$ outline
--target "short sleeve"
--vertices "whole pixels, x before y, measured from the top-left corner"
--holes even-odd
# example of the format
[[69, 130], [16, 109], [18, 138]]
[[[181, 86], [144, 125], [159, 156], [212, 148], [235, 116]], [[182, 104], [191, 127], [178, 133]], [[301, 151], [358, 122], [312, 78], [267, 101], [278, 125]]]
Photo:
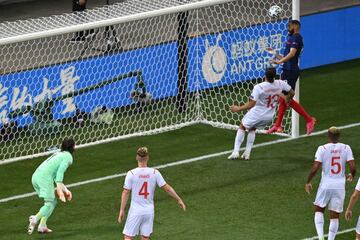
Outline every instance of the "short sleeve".
[[346, 161], [349, 161], [354, 160], [354, 155], [353, 157], [352, 148], [351, 150], [350, 146], [346, 145], [346, 151], [347, 149], [346, 154]]
[[293, 36], [290, 40], [290, 48], [292, 48], [299, 49], [300, 45], [300, 38], [295, 36]]
[[260, 90], [259, 86], [256, 85], [253, 90], [251, 94], [250, 99], [254, 101], [258, 101], [258, 100], [260, 96]]
[[318, 148], [315, 155], [315, 161], [320, 162], [322, 162], [323, 154], [323, 146], [322, 146], [318, 147]]
[[286, 82], [285, 81], [281, 81], [281, 85], [282, 91], [289, 92], [291, 90], [291, 86]]
[[166, 185], [166, 183], [160, 172], [157, 170], [155, 170], [156, 184], [157, 182], [158, 187], [160, 187], [160, 188]]
[[355, 190], [360, 191], [360, 177], [355, 188]]
[[132, 179], [133, 173], [132, 175], [131, 171], [129, 171], [126, 176], [123, 188], [128, 190], [132, 190]]

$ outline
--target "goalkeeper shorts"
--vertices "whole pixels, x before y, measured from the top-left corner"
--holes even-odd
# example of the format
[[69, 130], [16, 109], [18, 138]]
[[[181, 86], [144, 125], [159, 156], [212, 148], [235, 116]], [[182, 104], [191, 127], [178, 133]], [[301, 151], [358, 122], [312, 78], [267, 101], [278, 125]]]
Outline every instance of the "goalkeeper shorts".
[[35, 174], [33, 174], [32, 179], [32, 184], [34, 189], [39, 197], [45, 199], [43, 200], [51, 201], [55, 200], [55, 189], [54, 185], [53, 180], [44, 179], [40, 177]]

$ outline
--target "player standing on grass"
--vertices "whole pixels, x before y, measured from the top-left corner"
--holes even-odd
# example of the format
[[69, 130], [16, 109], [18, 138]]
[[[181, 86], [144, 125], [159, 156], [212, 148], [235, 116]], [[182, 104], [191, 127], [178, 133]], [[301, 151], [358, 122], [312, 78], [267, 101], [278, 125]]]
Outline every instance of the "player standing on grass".
[[159, 186], [178, 202], [179, 206], [185, 211], [186, 207], [182, 200], [171, 186], [167, 184], [158, 170], [147, 167], [149, 157], [149, 153], [147, 147], [142, 147], [137, 150], [136, 159], [139, 167], [129, 171], [126, 176], [124, 184], [124, 189], [122, 193], [120, 210], [118, 220], [120, 224], [125, 219], [125, 209], [130, 192], [131, 190], [131, 203], [128, 215], [123, 232], [125, 240], [131, 240], [136, 236], [140, 234], [142, 240], [148, 240], [153, 231], [154, 211], [154, 194], [156, 186]]
[[[349, 203], [345, 213], [345, 218], [348, 222], [352, 217], [352, 211], [353, 207], [357, 201], [360, 195], [360, 178], [359, 178], [358, 182], [352, 195]], [[356, 227], [356, 240], [360, 240], [360, 217], [359, 215], [358, 220]]]
[[[301, 25], [298, 20], [291, 20], [288, 25], [288, 29], [289, 35], [285, 47], [284, 56], [278, 54], [270, 48], [268, 49], [270, 53], [274, 54], [277, 60], [272, 60], [272, 63], [279, 64], [283, 64], [282, 69], [281, 79], [286, 80], [293, 90], [295, 90], [297, 80], [300, 74], [299, 63], [299, 58], [303, 48], [303, 39], [300, 33], [300, 29]], [[278, 113], [278, 117], [276, 121], [274, 126], [268, 130], [268, 133], [279, 132], [283, 131], [281, 126], [285, 112], [289, 106], [292, 108], [304, 118], [306, 122], [307, 134], [312, 134], [316, 120], [315, 118], [310, 116], [300, 104], [294, 100], [290, 100], [288, 104], [281, 97]]]
[[65, 173], [67, 169], [73, 162], [73, 157], [72, 155], [75, 149], [75, 143], [73, 139], [69, 139], [65, 138], [61, 145], [61, 151], [54, 154], [42, 163], [36, 170], [32, 176], [32, 184], [38, 196], [44, 200], [44, 204], [36, 215], [29, 216], [28, 234], [32, 234], [34, 229], [39, 221], [38, 232], [41, 233], [48, 233], [53, 232], [47, 226], [46, 222], [54, 210], [57, 204], [55, 193], [54, 182], [56, 185], [56, 191], [59, 198], [62, 202], [66, 202], [65, 196], [69, 202], [72, 198], [72, 194], [63, 183]]
[[309, 195], [312, 188], [311, 181], [316, 174], [319, 168], [322, 167], [322, 174], [321, 181], [319, 186], [314, 204], [315, 212], [314, 222], [319, 239], [324, 239], [324, 213], [326, 206], [330, 212], [330, 221], [328, 237], [329, 240], [334, 240], [339, 226], [339, 216], [343, 209], [345, 194], [345, 181], [346, 183], [345, 175], [346, 163], [348, 163], [350, 168], [350, 173], [348, 174], [347, 181], [351, 182], [352, 181], [356, 171], [354, 158], [350, 146], [339, 142], [340, 134], [340, 130], [334, 126], [328, 129], [328, 136], [330, 143], [318, 147], [313, 165], [305, 185], [305, 190]]
[[274, 80], [276, 75], [276, 68], [267, 68], [265, 72], [265, 78], [262, 83], [255, 85], [249, 101], [245, 104], [240, 106], [233, 105], [229, 108], [232, 113], [250, 109], [245, 115], [242, 120], [236, 135], [233, 152], [227, 159], [235, 159], [239, 158], [239, 153], [241, 145], [245, 137], [245, 131], [248, 130], [246, 149], [241, 158], [249, 161], [251, 151], [255, 138], [255, 130], [258, 128], [262, 128], [271, 123], [275, 113], [276, 106], [281, 95], [283, 95], [286, 102], [291, 100], [295, 93], [285, 81], [279, 80]]

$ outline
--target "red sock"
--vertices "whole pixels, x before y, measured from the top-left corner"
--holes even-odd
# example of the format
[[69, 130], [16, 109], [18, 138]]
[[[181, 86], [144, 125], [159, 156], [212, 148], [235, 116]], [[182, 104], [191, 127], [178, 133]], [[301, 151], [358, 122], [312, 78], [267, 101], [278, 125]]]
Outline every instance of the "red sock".
[[287, 108], [287, 106], [284, 99], [281, 96], [280, 98], [280, 102], [278, 111], [278, 115], [277, 119], [275, 123], [275, 126], [280, 127], [281, 127], [284, 115]]
[[306, 120], [306, 122], [308, 122], [312, 120], [311, 116], [310, 116], [300, 104], [294, 100], [291, 100], [289, 104], [290, 107], [292, 108]]

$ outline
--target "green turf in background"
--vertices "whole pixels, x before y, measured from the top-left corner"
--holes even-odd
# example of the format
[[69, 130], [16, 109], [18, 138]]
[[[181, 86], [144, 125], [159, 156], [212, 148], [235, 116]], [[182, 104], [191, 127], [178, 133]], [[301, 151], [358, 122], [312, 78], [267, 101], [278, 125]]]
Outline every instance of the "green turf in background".
[[[181, 212], [176, 203], [158, 189], [156, 199], [156, 216], [153, 239], [185, 240], [190, 239], [296, 239], [300, 239], [316, 235], [313, 223], [312, 202], [315, 196], [315, 191], [310, 197], [304, 193], [303, 186], [312, 163], [317, 146], [326, 142], [326, 135], [321, 135], [254, 149], [251, 162], [225, 160], [226, 156], [209, 159], [205, 161], [163, 169], [162, 172], [167, 181], [182, 195], [188, 207], [187, 213]], [[30, 237], [26, 235], [27, 217], [41, 206], [41, 201], [35, 197], [28, 198], [0, 204], [0, 239], [62, 239], [67, 240], [120, 239], [123, 225], [116, 224], [123, 177], [94, 184], [73, 188], [74, 200], [71, 204], [60, 204], [48, 224], [56, 232], [47, 236], [34, 235]], [[125, 171], [135, 166], [133, 159], [135, 150], [139, 145], [149, 145], [151, 153], [151, 166], [231, 149], [235, 132], [201, 125], [197, 125], [175, 131], [152, 136], [140, 137], [82, 149], [76, 152], [74, 164], [65, 176], [66, 183], [70, 183], [108, 175]], [[359, 107], [360, 99], [358, 92], [360, 88], [360, 61], [357, 60], [305, 71], [302, 78], [301, 89], [301, 99], [305, 107], [318, 118], [317, 130], [322, 130], [332, 125], [344, 125], [360, 121]], [[32, 191], [30, 180], [32, 172], [43, 159], [41, 158], [0, 166], [1, 198]], [[360, 148], [358, 144], [360, 136], [360, 127], [343, 130], [343, 140], [352, 146], [356, 159], [360, 154]], [[341, 217], [340, 230], [354, 227], [360, 210], [360, 202], [354, 211], [354, 218], [349, 224]], [[273, 140], [278, 137], [258, 135], [256, 143]], [[356, 183], [348, 184], [346, 203]], [[353, 232], [339, 236], [337, 239], [353, 239]], [[314, 181], [315, 190], [319, 180], [319, 174]], [[333, 92], [335, 97], [330, 97]]]

